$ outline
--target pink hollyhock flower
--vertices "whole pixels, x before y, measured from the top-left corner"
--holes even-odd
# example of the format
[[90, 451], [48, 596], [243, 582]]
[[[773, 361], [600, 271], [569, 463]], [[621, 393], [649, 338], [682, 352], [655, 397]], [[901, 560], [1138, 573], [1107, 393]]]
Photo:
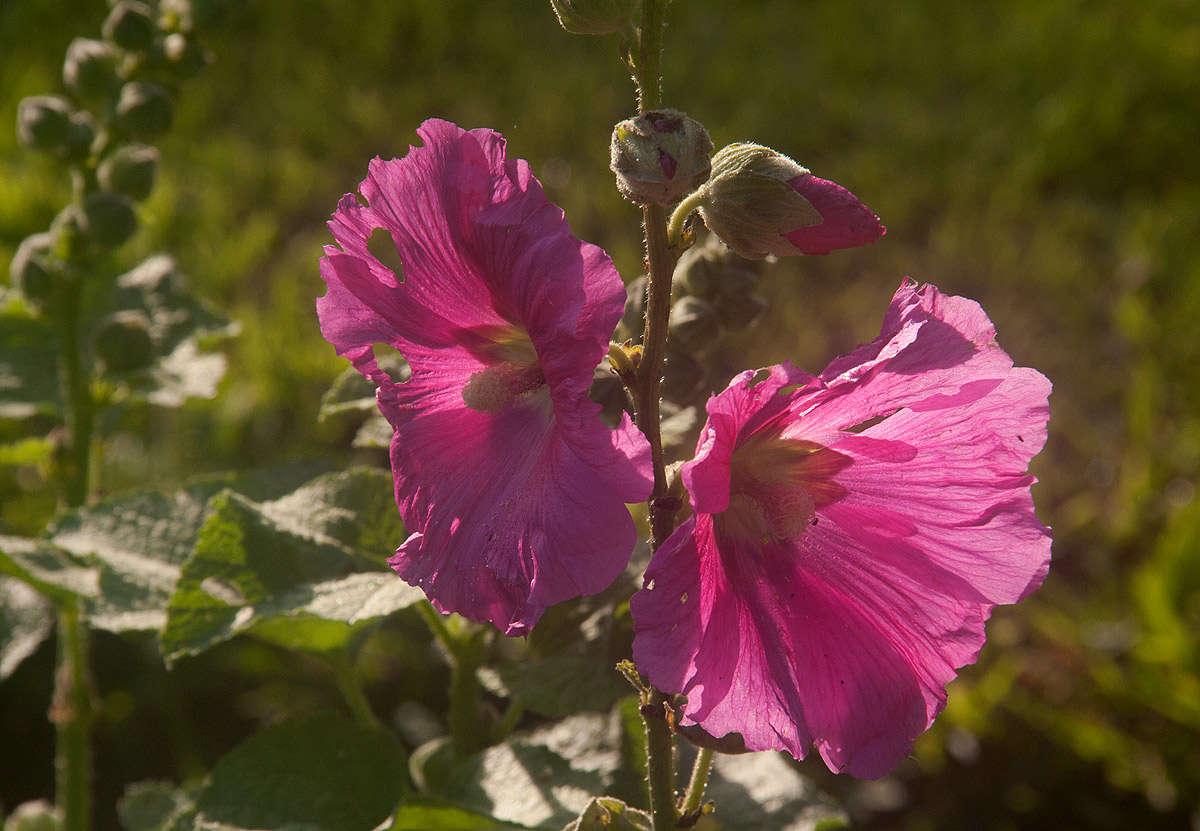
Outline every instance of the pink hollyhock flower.
[[[400, 159], [372, 161], [358, 194], [344, 195], [329, 225], [338, 246], [326, 246], [320, 270], [329, 290], [316, 302], [323, 335], [377, 386], [378, 405], [395, 430], [390, 452], [397, 504], [411, 534], [389, 561], [403, 580], [423, 588], [438, 609], [492, 622], [508, 635], [525, 635], [548, 606], [571, 597], [602, 591], [624, 569], [636, 541], [636, 528], [623, 503], [647, 498], [652, 478], [648, 444], [626, 417], [614, 431], [606, 427], [587, 391], [623, 309], [625, 292], [611, 260], [600, 248], [574, 238], [560, 208], [548, 201], [525, 160], [506, 160], [504, 138], [489, 130], [466, 131], [446, 121], [428, 120], [417, 130], [424, 143]], [[380, 369], [372, 351], [377, 342], [399, 349], [411, 367], [411, 379], [399, 384]], [[376, 228], [390, 232], [404, 273], [394, 273], [368, 249]]]
[[637, 666], [659, 689], [687, 694], [684, 720], [718, 737], [737, 731], [749, 750], [782, 749], [801, 759], [814, 745], [832, 771], [868, 778], [882, 776], [900, 761], [946, 703], [945, 684], [979, 655], [992, 606], [1015, 602], [1038, 588], [1048, 571], [1051, 537], [1035, 516], [1026, 465], [1045, 443], [1050, 382], [1035, 370], [1016, 367], [995, 341], [994, 328], [977, 303], [906, 281], [895, 294], [879, 337], [814, 377], [788, 365], [740, 375], [708, 403], [709, 417], [694, 458], [681, 469], [695, 513], [657, 550], [646, 573], [646, 587], [632, 598]]
[[712, 158], [710, 180], [692, 197], [708, 228], [740, 256], [755, 259], [771, 254], [781, 256], [804, 254], [821, 255], [837, 250], [871, 244], [887, 233], [879, 218], [849, 190], [834, 182], [813, 176], [810, 171], [786, 155], [758, 144], [736, 143], [724, 147]]

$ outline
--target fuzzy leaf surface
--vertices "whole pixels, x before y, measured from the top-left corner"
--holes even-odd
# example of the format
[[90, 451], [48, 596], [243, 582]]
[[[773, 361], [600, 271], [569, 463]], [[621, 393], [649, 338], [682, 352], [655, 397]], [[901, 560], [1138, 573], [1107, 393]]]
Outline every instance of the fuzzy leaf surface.
[[362, 831], [376, 827], [391, 814], [406, 788], [406, 758], [399, 741], [388, 731], [371, 729], [327, 714], [274, 725], [252, 736], [216, 763], [209, 783], [196, 797], [198, 829], [213, 824], [230, 829], [263, 829], [306, 828], [330, 831]]

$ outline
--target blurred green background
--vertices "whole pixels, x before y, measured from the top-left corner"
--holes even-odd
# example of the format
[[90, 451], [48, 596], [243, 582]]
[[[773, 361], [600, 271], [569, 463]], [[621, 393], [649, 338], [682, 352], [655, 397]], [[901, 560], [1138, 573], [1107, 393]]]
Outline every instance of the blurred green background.
[[[891, 293], [905, 274], [981, 301], [1016, 363], [1041, 369], [1054, 383], [1050, 443], [1034, 464], [1039, 515], [1055, 532], [1054, 563], [1043, 589], [1016, 608], [996, 610], [981, 661], [951, 686], [950, 708], [893, 777], [871, 784], [829, 776], [818, 763], [803, 763], [868, 828], [1200, 828], [1200, 501], [1195, 498], [1200, 453], [1200, 6], [1191, 0], [1032, 0], [868, 2], [864, 0], [682, 0], [672, 5], [665, 57], [666, 101], [704, 122], [717, 144], [749, 139], [773, 146], [854, 191], [885, 220], [889, 235], [868, 249], [778, 263], [762, 281], [772, 310], [739, 344], [743, 367], [789, 359], [812, 371], [875, 334]], [[632, 110], [632, 89], [613, 38], [569, 37], [539, 0], [209, 0], [196, 5], [212, 65], [182, 90], [175, 126], [163, 142], [159, 186], [140, 214], [145, 228], [121, 253], [130, 265], [157, 249], [174, 253], [198, 292], [241, 323], [220, 396], [174, 412], [134, 409], [107, 443], [101, 488], [110, 494], [145, 485], [169, 486], [197, 473], [297, 461], [340, 468], [359, 460], [345, 425], [316, 422], [319, 399], [343, 364], [320, 337], [314, 310], [325, 221], [342, 193], [355, 189], [371, 157], [402, 155], [428, 115], [502, 131], [514, 156], [527, 157], [578, 235], [608, 249], [627, 281], [639, 273], [639, 215], [613, 189], [606, 159], [610, 126]], [[103, 819], [123, 784], [138, 778], [180, 779], [203, 770], [279, 700], [322, 702], [315, 682], [262, 647], [234, 644], [165, 673], [149, 640], [97, 638], [99, 800]], [[0, 125], [10, 125], [22, 96], [58, 91], [62, 55], [72, 36], [96, 36], [107, 9], [103, 0], [0, 0]], [[0, 800], [8, 806], [50, 792], [49, 645], [0, 687]], [[18, 149], [11, 126], [0, 129], [0, 275], [23, 237], [44, 229], [69, 195], [69, 184], [51, 162]], [[0, 533], [36, 533], [53, 513], [53, 498], [35, 468], [0, 474]], [[375, 679], [379, 701], [438, 696], [442, 684], [396, 672]], [[0, 422], [0, 442], [27, 435], [28, 425]]]

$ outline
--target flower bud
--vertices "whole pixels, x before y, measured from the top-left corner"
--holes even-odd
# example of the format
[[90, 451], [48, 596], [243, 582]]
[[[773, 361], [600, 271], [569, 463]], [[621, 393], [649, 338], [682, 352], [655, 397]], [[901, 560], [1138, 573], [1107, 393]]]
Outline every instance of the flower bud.
[[166, 32], [182, 32], [186, 33], [192, 30], [194, 22], [194, 14], [191, 0], [161, 0], [159, 5], [160, 17], [159, 25]]
[[4, 825], [5, 831], [60, 831], [63, 825], [60, 810], [42, 799], [21, 804], [10, 814]]
[[17, 111], [17, 131], [18, 141], [25, 147], [50, 152], [62, 150], [66, 145], [70, 122], [71, 107], [67, 101], [58, 96], [40, 95], [27, 97], [20, 101]]
[[663, 396], [676, 402], [685, 403], [703, 391], [703, 386], [706, 376], [704, 368], [694, 359], [684, 352], [672, 349], [669, 344], [664, 364], [661, 389]]
[[119, 148], [102, 162], [97, 171], [98, 181], [105, 190], [124, 195], [135, 201], [141, 201], [148, 197], [153, 188], [159, 155], [159, 151], [155, 147], [139, 144], [130, 144]]
[[42, 232], [28, 237], [21, 242], [10, 264], [10, 281], [12, 286], [18, 290], [30, 305], [37, 309], [43, 309], [52, 303], [63, 273], [63, 264], [54, 257], [55, 235], [49, 232]]
[[116, 125], [123, 133], [140, 138], [153, 138], [166, 131], [171, 124], [173, 112], [170, 96], [164, 88], [156, 84], [136, 81], [126, 83], [122, 86], [116, 109]]
[[116, 73], [117, 55], [115, 51], [109, 44], [96, 40], [81, 38], [76, 38], [69, 44], [63, 66], [63, 81], [65, 86], [74, 93], [84, 99], [93, 99], [111, 96], [116, 87], [120, 82]]
[[632, 18], [638, 0], [551, 0], [551, 4], [562, 27], [568, 32], [575, 34], [600, 35], [628, 30], [632, 27]]
[[102, 34], [106, 40], [127, 51], [140, 52], [148, 50], [153, 43], [156, 31], [153, 13], [149, 6], [137, 0], [121, 0], [112, 9], [102, 25]]
[[721, 326], [730, 331], [737, 331], [744, 330], [751, 326], [767, 308], [769, 304], [765, 299], [749, 290], [738, 292], [723, 292], [719, 300], [714, 304]]
[[71, 114], [70, 119], [65, 149], [66, 158], [73, 160], [83, 160], [89, 155], [97, 133], [95, 118], [87, 110], [81, 110]]
[[137, 230], [137, 219], [130, 201], [125, 195], [103, 191], [97, 191], [87, 196], [82, 203], [82, 218], [81, 229], [88, 240], [102, 247], [115, 247], [126, 241]]
[[708, 228], [737, 253], [746, 258], [758, 259], [767, 255], [826, 254], [833, 250], [870, 244], [887, 232], [878, 217], [847, 190], [833, 182], [817, 178], [789, 157], [761, 145], [736, 143], [721, 149], [712, 159], [712, 175], [700, 194], [698, 208]]
[[670, 336], [676, 345], [689, 352], [696, 353], [715, 342], [719, 335], [719, 325], [717, 313], [712, 304], [698, 297], [686, 296], [675, 303], [672, 310], [669, 327]]
[[154, 349], [148, 320], [144, 312], [133, 310], [117, 311], [100, 321], [94, 333], [94, 349], [106, 372], [112, 374], [124, 374], [138, 371], [150, 365], [154, 357]]
[[657, 110], [617, 123], [612, 133], [610, 166], [615, 175], [618, 189], [627, 199], [638, 204], [672, 204], [700, 186], [709, 176], [712, 142], [703, 126], [683, 113], [673, 110]]
[[57, 258], [69, 262], [73, 262], [83, 257], [87, 249], [87, 239], [84, 216], [81, 206], [75, 203], [70, 203], [61, 210], [51, 222], [50, 232], [54, 241], [53, 255]]
[[178, 77], [191, 78], [198, 74], [208, 62], [208, 56], [195, 41], [178, 32], [167, 35], [163, 42], [163, 53], [170, 67]]
[[624, 309], [620, 322], [620, 326], [626, 336], [636, 340], [640, 338], [643, 332], [648, 278], [643, 274], [631, 281], [626, 287], [626, 297]]

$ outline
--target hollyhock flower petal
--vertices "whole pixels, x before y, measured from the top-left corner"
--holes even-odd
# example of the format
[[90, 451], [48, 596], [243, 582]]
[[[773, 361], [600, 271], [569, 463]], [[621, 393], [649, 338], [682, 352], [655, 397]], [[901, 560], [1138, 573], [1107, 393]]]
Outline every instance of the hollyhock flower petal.
[[802, 226], [781, 234], [802, 253], [812, 255], [828, 254], [835, 250], [861, 246], [872, 243], [887, 233], [878, 216], [847, 189], [834, 182], [805, 173], [787, 182], [794, 191], [807, 199], [821, 216], [820, 224]]
[[[323, 335], [377, 386], [378, 405], [395, 430], [390, 452], [398, 507], [411, 534], [389, 562], [406, 581], [422, 587], [438, 609], [492, 622], [508, 635], [525, 634], [550, 604], [603, 589], [624, 569], [636, 540], [636, 529], [623, 503], [645, 499], [653, 482], [647, 442], [626, 417], [614, 431], [606, 427], [586, 391], [623, 309], [624, 289], [610, 259], [601, 249], [573, 237], [561, 210], [548, 201], [525, 161], [506, 159], [504, 138], [490, 130], [464, 130], [446, 121], [428, 120], [417, 131], [425, 144], [392, 161], [373, 160], [358, 193], [343, 197], [329, 225], [337, 245], [326, 247], [320, 270], [328, 290], [317, 304]], [[376, 362], [375, 343], [398, 349], [408, 363], [412, 377], [400, 384]], [[394, 248], [401, 266], [394, 272], [376, 253], [381, 242]]]
[[905, 281], [894, 297], [879, 338], [812, 376], [788, 365], [741, 374], [707, 404], [709, 416], [694, 459], [681, 469], [695, 512], [656, 552], [646, 573], [646, 586], [630, 602], [635, 622], [634, 656], [640, 670], [661, 690], [687, 695], [684, 724], [696, 724], [714, 736], [740, 732], [748, 750], [780, 749], [800, 759], [814, 746], [831, 770], [868, 778], [882, 776], [898, 763], [945, 705], [945, 686], [962, 666], [974, 662], [985, 640], [984, 624], [994, 606], [1018, 601], [1041, 585], [1049, 566], [1050, 533], [1035, 517], [1027, 465], [1045, 443], [1049, 382], [1034, 370], [1016, 367], [994, 340], [994, 329], [978, 304]]

